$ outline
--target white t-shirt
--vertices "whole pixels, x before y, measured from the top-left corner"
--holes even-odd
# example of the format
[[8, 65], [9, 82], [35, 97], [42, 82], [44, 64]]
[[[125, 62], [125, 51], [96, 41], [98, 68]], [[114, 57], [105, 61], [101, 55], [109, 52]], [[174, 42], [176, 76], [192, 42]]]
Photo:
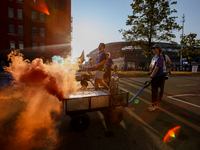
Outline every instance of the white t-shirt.
[[88, 64], [88, 68], [92, 68], [91, 62], [89, 60]]

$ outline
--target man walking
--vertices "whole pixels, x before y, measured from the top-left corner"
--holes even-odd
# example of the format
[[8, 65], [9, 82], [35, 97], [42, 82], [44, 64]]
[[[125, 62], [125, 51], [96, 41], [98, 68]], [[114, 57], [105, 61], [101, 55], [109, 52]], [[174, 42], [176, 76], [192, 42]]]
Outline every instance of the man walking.
[[105, 56], [107, 56], [106, 67], [106, 71], [104, 75], [105, 77], [104, 76], [105, 80], [105, 81], [107, 84], [108, 86], [110, 84], [111, 72], [111, 66], [114, 64], [112, 59], [110, 57], [110, 53], [106, 53], [108, 54]]
[[99, 53], [97, 57], [96, 64], [94, 67], [95, 69], [95, 90], [99, 90], [99, 84], [103, 85], [105, 87], [109, 90], [109, 86], [103, 81], [103, 76], [105, 72], [107, 58], [106, 57], [106, 52], [104, 51], [105, 47], [105, 44], [104, 43], [100, 43], [99, 46]]

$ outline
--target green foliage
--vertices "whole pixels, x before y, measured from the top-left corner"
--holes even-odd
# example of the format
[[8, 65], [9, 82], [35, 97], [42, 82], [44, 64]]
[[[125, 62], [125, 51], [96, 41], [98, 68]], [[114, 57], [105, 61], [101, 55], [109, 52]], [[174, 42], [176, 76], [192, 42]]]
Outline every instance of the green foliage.
[[123, 37], [126, 41], [138, 41], [138, 39], [140, 44], [142, 40], [143, 41], [144, 51], [145, 49], [144, 54], [149, 57], [149, 64], [150, 62], [150, 57], [151, 51], [150, 49], [152, 45], [152, 41], [159, 41], [163, 40], [167, 41], [171, 41], [171, 39], [177, 37], [171, 32], [176, 29], [179, 31], [181, 28], [175, 21], [177, 17], [172, 16], [172, 14], [178, 12], [174, 9], [170, 9], [171, 4], [172, 5], [177, 4], [177, 2], [175, 1], [171, 2], [171, 0], [133, 0], [133, 3], [129, 5], [132, 7], [133, 11], [133, 15], [129, 15], [127, 20], [126, 23], [127, 26], [131, 26], [131, 29], [127, 30], [120, 29], [119, 32], [122, 33]]
[[180, 56], [182, 51], [182, 55], [182, 56], [187, 57], [190, 62], [191, 62], [191, 59], [192, 61], [195, 57], [200, 55], [200, 39], [196, 39], [197, 34], [193, 33], [190, 33], [190, 34], [183, 37], [181, 41], [181, 45], [187, 46], [182, 48], [184, 49], [181, 50], [181, 48], [178, 52], [178, 56]]

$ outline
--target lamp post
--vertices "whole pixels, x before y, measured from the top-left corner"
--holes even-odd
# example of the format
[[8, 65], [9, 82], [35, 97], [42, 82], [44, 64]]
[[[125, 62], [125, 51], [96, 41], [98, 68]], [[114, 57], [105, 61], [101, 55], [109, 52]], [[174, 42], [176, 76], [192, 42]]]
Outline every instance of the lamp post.
[[[184, 33], [184, 25], [185, 19], [185, 15], [183, 13], [182, 19], [181, 23], [182, 21], [182, 30], [181, 41], [183, 39]], [[180, 61], [180, 68], [182, 71], [182, 51], [183, 47], [181, 43], [180, 42], [181, 46], [181, 50]]]

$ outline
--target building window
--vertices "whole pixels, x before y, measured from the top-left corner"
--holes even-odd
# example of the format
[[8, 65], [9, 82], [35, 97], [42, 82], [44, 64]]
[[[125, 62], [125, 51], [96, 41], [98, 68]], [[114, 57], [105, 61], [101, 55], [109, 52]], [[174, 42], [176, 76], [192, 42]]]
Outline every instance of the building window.
[[14, 25], [13, 24], [9, 24], [9, 33], [14, 34]]
[[32, 20], [36, 20], [37, 19], [37, 15], [36, 12], [32, 12]]
[[19, 41], [19, 50], [23, 50], [24, 48], [24, 42], [23, 41]]
[[33, 36], [37, 36], [37, 27], [32, 27], [32, 34]]
[[16, 2], [22, 2], [22, 0], [16, 0]]
[[40, 13], [40, 21], [45, 21], [45, 14], [44, 13]]
[[40, 0], [39, 3], [40, 1], [40, 6], [44, 6], [44, 0]]
[[58, 17], [54, 16], [53, 21], [54, 24], [57, 24], [57, 18]]
[[36, 0], [31, 0], [32, 5], [33, 4], [36, 4]]
[[57, 0], [52, 0], [52, 6], [55, 8], [57, 8]]
[[64, 10], [65, 6], [64, 1], [59, 1], [59, 8], [60, 10]]
[[14, 18], [14, 13], [13, 9], [14, 8], [8, 7], [8, 17], [13, 18]]
[[62, 24], [60, 25], [64, 24], [64, 20], [65, 21], [62, 15], [61, 17], [60, 15], [59, 20], [59, 24]]
[[22, 25], [18, 25], [18, 33], [19, 35], [23, 35], [23, 26]]
[[23, 19], [22, 10], [23, 9], [17, 9], [17, 15], [18, 19]]
[[41, 51], [45, 51], [45, 43], [40, 43], [40, 47]]
[[45, 28], [40, 28], [40, 35], [41, 37], [45, 37]]
[[32, 42], [32, 48], [33, 50], [37, 50], [37, 42]]
[[15, 50], [15, 41], [10, 41], [10, 50]]

